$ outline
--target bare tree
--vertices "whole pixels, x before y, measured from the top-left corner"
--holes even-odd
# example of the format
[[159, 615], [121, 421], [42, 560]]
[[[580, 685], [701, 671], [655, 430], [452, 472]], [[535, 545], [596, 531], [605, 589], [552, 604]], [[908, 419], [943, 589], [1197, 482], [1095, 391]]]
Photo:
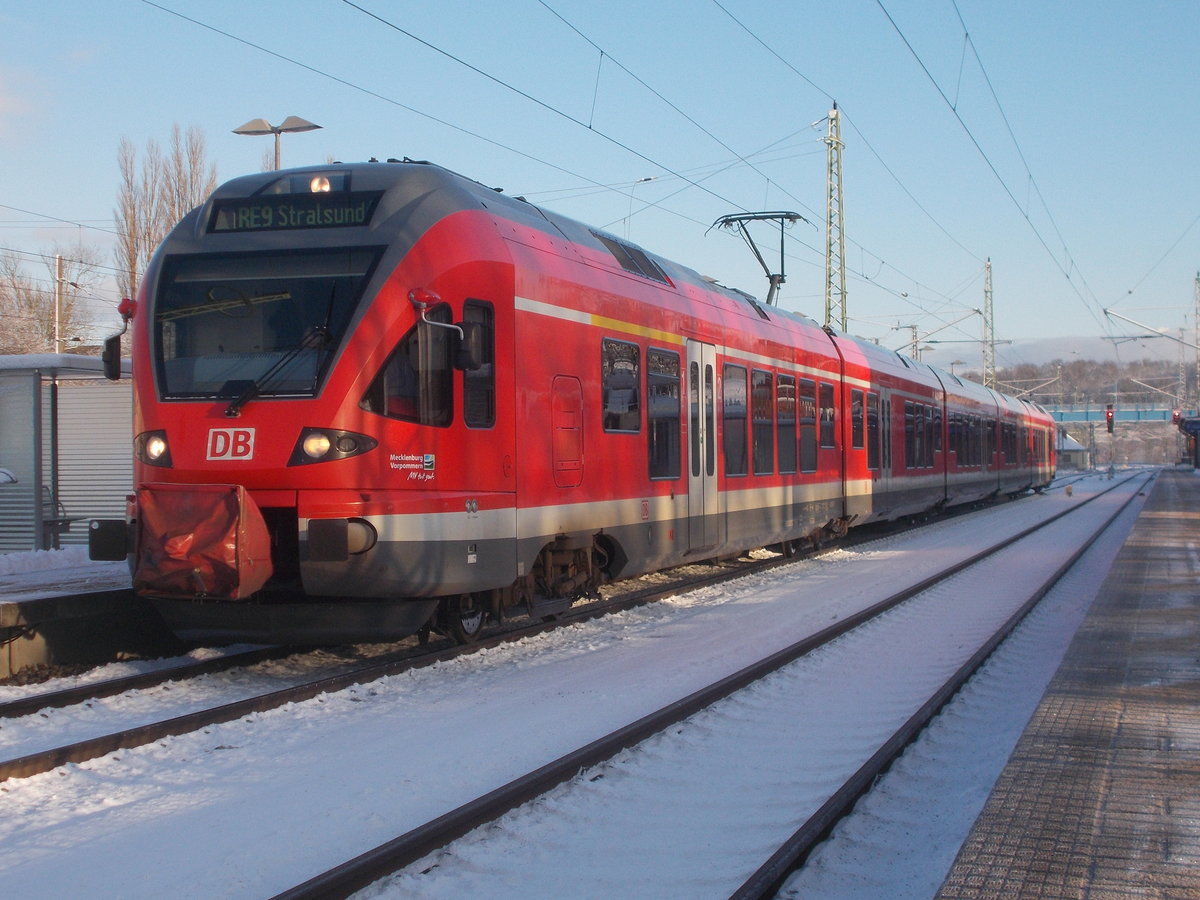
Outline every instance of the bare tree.
[[177, 123], [172, 129], [169, 153], [164, 154], [158, 142], [152, 139], [148, 141], [139, 172], [136, 149], [127, 138], [121, 141], [118, 151], [121, 184], [114, 216], [119, 236], [116, 252], [118, 286], [123, 296], [135, 297], [142, 274], [155, 250], [171, 228], [193, 208], [203, 202], [216, 186], [216, 166], [208, 162], [203, 131], [191, 125], [184, 134]]
[[[81, 243], [73, 246], [56, 246], [41, 257], [46, 267], [47, 278], [36, 278], [29, 274], [23, 255], [10, 251], [0, 257], [0, 311], [3, 315], [5, 326], [0, 332], [0, 353], [26, 353], [53, 352], [57, 349], [70, 350], [82, 341], [81, 334], [89, 324], [85, 300], [95, 278], [99, 255], [95, 248]], [[59, 347], [55, 347], [55, 318], [57, 304]], [[60, 274], [57, 258], [62, 258]]]

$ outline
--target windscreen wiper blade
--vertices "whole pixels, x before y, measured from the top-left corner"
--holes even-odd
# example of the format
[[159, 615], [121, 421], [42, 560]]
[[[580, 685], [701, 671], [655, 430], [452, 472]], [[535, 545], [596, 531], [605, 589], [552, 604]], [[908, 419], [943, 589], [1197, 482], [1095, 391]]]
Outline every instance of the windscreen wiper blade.
[[314, 326], [304, 336], [299, 343], [285, 353], [259, 378], [255, 379], [233, 400], [227, 406], [224, 413], [226, 417], [238, 417], [243, 406], [255, 397], [304, 350], [322, 350], [327, 348], [332, 340], [330, 334], [324, 326]]

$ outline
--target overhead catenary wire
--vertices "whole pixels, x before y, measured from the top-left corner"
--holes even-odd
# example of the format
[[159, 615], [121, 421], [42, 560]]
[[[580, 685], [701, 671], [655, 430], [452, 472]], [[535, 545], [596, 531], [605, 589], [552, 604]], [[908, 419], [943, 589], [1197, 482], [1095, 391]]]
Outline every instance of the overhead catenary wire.
[[[506, 150], [522, 157], [578, 178], [599, 188], [604, 183], [600, 181], [450, 122], [368, 88], [224, 30], [211, 25], [150, 0], [141, 0], [144, 4], [290, 64], [403, 109], [469, 136]], [[504, 81], [418, 37], [413, 38], [420, 43], [482, 75], [497, 84], [506, 87], [565, 118], [656, 166], [669, 174], [701, 190], [730, 207], [745, 211], [745, 207], [705, 187], [693, 179], [669, 166], [644, 155], [602, 132], [590, 127], [577, 118], [555, 108], [517, 88], [513, 88]], [[343, 0], [349, 5], [387, 26], [407, 35], [407, 31], [353, 4]], [[671, 214], [681, 215], [661, 206], [661, 200], [648, 204]], [[707, 224], [688, 216], [681, 217], [701, 225]], [[878, 282], [866, 280], [878, 287]], [[910, 279], [915, 285], [918, 281]]]
[[[248, 47], [268, 54], [280, 60], [302, 68], [317, 75], [331, 79], [338, 83], [356, 90], [455, 130], [528, 159], [578, 178], [583, 182], [593, 184], [598, 189], [603, 188], [603, 183], [571, 169], [554, 163], [548, 160], [526, 152], [455, 124], [437, 116], [431, 115], [386, 95], [327, 72], [307, 63], [301, 62], [249, 40], [239, 37], [190, 17], [150, 0], [143, 0], [147, 5], [187, 21], [230, 39], [237, 41]], [[666, 174], [658, 177], [662, 179], [680, 177], [682, 181], [690, 183], [689, 186], [699, 187], [712, 196], [717, 197], [730, 206], [737, 209], [745, 209], [745, 204], [733, 203], [719, 194], [698, 183], [700, 179], [693, 178], [684, 171], [678, 171], [678, 167], [666, 165], [647, 156], [641, 156], [648, 162], [661, 168]], [[880, 255], [868, 250], [860, 244], [855, 245], [879, 261], [881, 268], [885, 266], [914, 285], [922, 287], [930, 294], [940, 294], [907, 274], [893, 264], [888, 262]], [[861, 272], [852, 272], [853, 277], [861, 279], [874, 287], [894, 295], [899, 296], [902, 292], [889, 288], [878, 280], [878, 271], [873, 277]], [[485, 77], [491, 78], [498, 84], [503, 84], [507, 89], [512, 87], [502, 80], [486, 74], [482, 69], [460, 59], [453, 54], [440, 50], [425, 40], [424, 44], [432, 49], [468, 66]], [[695, 119], [654, 89], [643, 79], [639, 78], [631, 73], [645, 88], [670, 105], [691, 122], [696, 123]], [[610, 64], [620, 64], [612, 58], [612, 54], [575, 28], [581, 39], [588, 41], [597, 51], [609, 57]], [[573, 121], [593, 133], [600, 134], [594, 127], [594, 123], [573, 117], [567, 116]], [[652, 203], [648, 203], [642, 208], [649, 208], [653, 206], [673, 215], [681, 215], [676, 212], [665, 207], [662, 200], [657, 200]], [[828, 96], [827, 92], [820, 87], [792, 65], [793, 70], [810, 85]], [[549, 105], [525, 92], [517, 90], [532, 101], [549, 109], [554, 109]], [[356, 4], [346, 2], [350, 6], [365, 14], [378, 19], [374, 14], [366, 11]], [[638, 151], [616, 140], [615, 144], [637, 155]], [[968, 248], [959, 243], [961, 249], [978, 259], [978, 254], [972, 254]], [[905, 193], [921, 208], [919, 203], [909, 190]], [[895, 173], [885, 164], [885, 168], [898, 183]], [[689, 216], [681, 216], [684, 218], [702, 225], [703, 223]], [[953, 241], [954, 237], [945, 228], [940, 229]], [[549, 5], [543, 2], [542, 5], [549, 11], [558, 15]], [[861, 135], [861, 130], [855, 124], [851, 123], [857, 132]], [[876, 157], [880, 157], [873, 147], [869, 147]], [[936, 312], [927, 310], [928, 314], [938, 316]], [[741, 165], [745, 162], [735, 162], [730, 165]], [[815, 252], [814, 248], [808, 247], [808, 252]], [[863, 137], [864, 144], [869, 146], [869, 142]], [[381, 20], [391, 27], [395, 27], [391, 23]], [[745, 159], [734, 154], [739, 161]], [[602, 135], [606, 140], [611, 138], [606, 135]], [[951, 297], [946, 297], [947, 300], [953, 302]], [[645, 202], [639, 197], [639, 203]], [[718, 7], [724, 10], [718, 2]], [[633, 184], [641, 182], [630, 182]], [[630, 196], [627, 191], [625, 195]]]
[[[947, 95], [881, 0], [876, 0], [877, 5], [959, 124], [991, 172], [1056, 266], [1062, 273], [1073, 291], [1102, 330], [1108, 331], [1109, 327], [1103, 316], [1096, 313], [1099, 305], [1089, 286], [1088, 291], [1092, 298], [1085, 297], [1071, 276], [1071, 271], [1079, 271], [1069, 250], [1067, 255], [1071, 265], [1065, 267], [1050, 247], [1045, 237], [1019, 201], [1011, 188], [951, 100]], [[1080, 279], [1087, 288], [1086, 280], [1080, 271]]]

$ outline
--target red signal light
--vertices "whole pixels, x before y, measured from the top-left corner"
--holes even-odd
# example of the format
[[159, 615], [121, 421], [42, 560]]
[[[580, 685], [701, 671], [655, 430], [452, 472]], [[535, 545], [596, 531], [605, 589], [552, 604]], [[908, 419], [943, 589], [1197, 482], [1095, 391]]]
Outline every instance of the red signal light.
[[1106, 423], [1108, 433], [1113, 433], [1114, 427], [1114, 411], [1113, 404], [1107, 404], [1106, 409]]

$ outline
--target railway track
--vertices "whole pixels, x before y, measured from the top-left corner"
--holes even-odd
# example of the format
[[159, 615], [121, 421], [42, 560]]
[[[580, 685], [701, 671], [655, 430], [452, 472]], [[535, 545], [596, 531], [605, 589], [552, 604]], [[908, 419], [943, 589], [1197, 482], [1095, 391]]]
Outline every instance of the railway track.
[[[285, 687], [206, 708], [155, 720], [0, 760], [0, 782], [35, 775], [69, 764], [80, 764], [110, 753], [133, 748], [333, 692], [481, 651], [617, 611], [626, 610], [684, 592], [729, 581], [793, 561], [781, 556], [768, 559], [741, 558], [661, 574], [654, 585], [647, 587], [638, 579], [605, 587], [608, 597], [577, 605], [548, 623], [517, 620], [475, 644], [460, 646], [444, 641], [420, 647], [414, 639], [381, 653], [367, 663], [347, 665], [336, 674], [298, 681]], [[281, 659], [296, 653], [293, 648], [263, 647], [210, 659], [30, 695], [0, 703], [0, 719], [10, 719], [94, 702], [104, 698]], [[894, 533], [905, 526], [896, 523], [855, 532], [838, 544], [844, 548], [876, 540], [881, 533]], [[965, 507], [947, 515], [969, 513]], [[797, 556], [820, 552], [815, 548]]]
[[[599, 764], [753, 684], [817, 649], [894, 609], [956, 575], [982, 563], [1063, 518], [1103, 494], [1098, 494], [1032, 527], [1007, 538], [940, 573], [909, 586], [847, 618], [713, 684], [590, 743], [282, 893], [277, 898], [343, 897], [430, 855], [459, 838]], [[1095, 540], [1094, 534], [1005, 620], [866, 761], [759, 868], [733, 895], [741, 898], [772, 896], [788, 873], [795, 868], [938, 711]], [[1135, 492], [1095, 531], [1097, 536], [1132, 502]], [[1110, 491], [1139, 476], [1112, 484]]]
[[[548, 622], [521, 621], [471, 645], [455, 645], [443, 640], [425, 648], [412, 639], [364, 664], [347, 666], [343, 671], [219, 705], [0, 760], [0, 782], [39, 774], [69, 763], [79, 764], [119, 750], [126, 750], [318, 696], [489, 649], [617, 611], [626, 610], [692, 589], [722, 583], [792, 561], [781, 557], [769, 559], [741, 559], [703, 567], [703, 574], [669, 574], [651, 587], [638, 587], [636, 580], [613, 586], [613, 596], [579, 604]], [[0, 719], [14, 718], [86, 703], [112, 696], [283, 658], [296, 652], [285, 647], [265, 647], [215, 658], [59, 690], [40, 692], [0, 704]]]
[[[968, 514], [988, 505], [984, 503], [957, 507], [913, 519], [876, 524], [854, 530], [834, 544], [801, 549], [795, 544], [787, 558], [753, 559], [747, 555], [735, 560], [711, 561], [656, 574], [654, 587], [646, 587], [646, 576], [604, 585], [601, 590], [608, 596], [602, 602], [580, 603], [554, 620], [557, 625], [570, 624], [617, 609], [650, 602], [670, 594], [717, 583], [755, 571], [814, 555], [832, 547], [850, 548], [936, 520]], [[48, 709], [56, 709], [209, 674], [217, 673], [286, 657], [304, 651], [287, 647], [267, 646], [201, 660], [187, 661], [138, 673], [36, 692], [7, 701], [0, 701], [0, 719], [15, 718]], [[523, 623], [518, 619], [499, 628], [492, 628], [484, 640], [471, 646], [475, 651], [547, 629], [539, 625]], [[416, 636], [391, 646], [408, 648], [369, 654], [388, 660], [415, 657], [446, 649], [446, 642], [434, 640], [434, 651], [416, 648]], [[1061, 487], [1057, 482], [1050, 490]]]

